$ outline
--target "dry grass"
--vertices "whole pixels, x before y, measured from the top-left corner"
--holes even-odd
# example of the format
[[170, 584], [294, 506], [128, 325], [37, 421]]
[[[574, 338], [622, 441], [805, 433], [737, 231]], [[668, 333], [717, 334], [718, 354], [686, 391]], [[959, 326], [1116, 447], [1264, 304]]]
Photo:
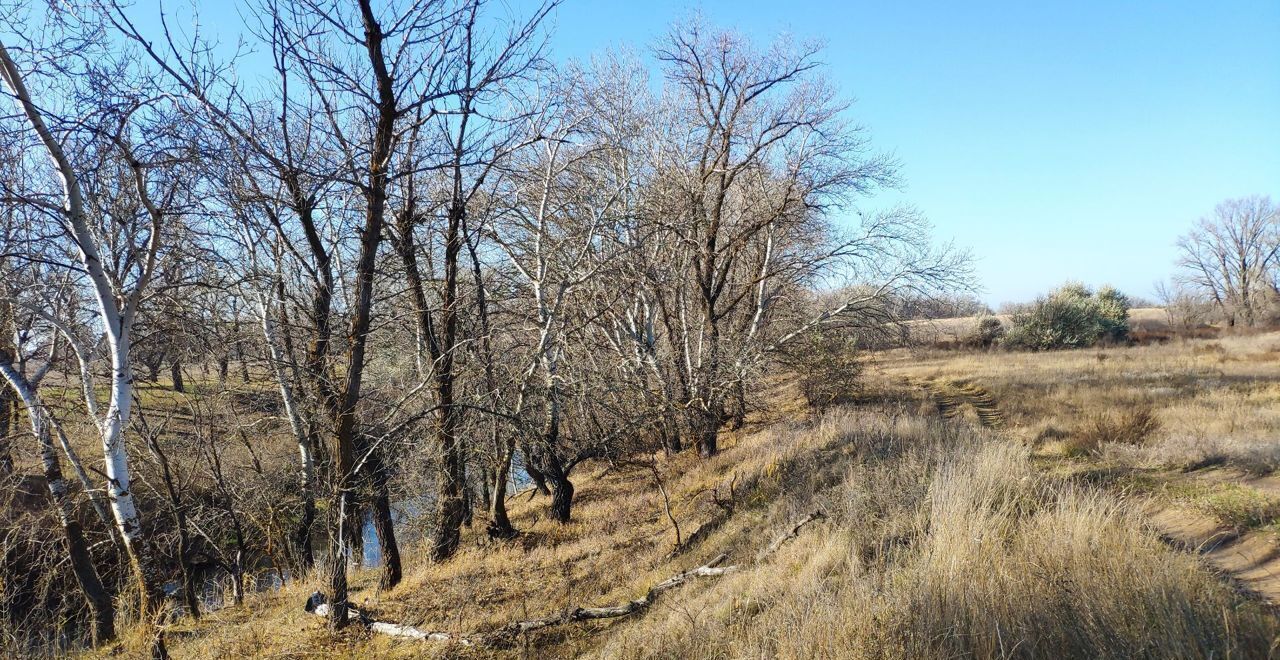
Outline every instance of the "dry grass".
[[1280, 374], [1275, 361], [1280, 357], [1280, 332], [1204, 340], [1177, 340], [1165, 344], [1122, 348], [1034, 353], [966, 353], [898, 350], [883, 355], [878, 370], [881, 387], [901, 387], [902, 378], [974, 381], [990, 391], [1006, 416], [1012, 435], [1035, 446], [1044, 454], [1076, 454], [1105, 452], [1107, 443], [1134, 441], [1112, 433], [1136, 410], [1150, 409], [1158, 426], [1134, 423], [1133, 430], [1144, 430], [1140, 457], [1144, 467], [1184, 469], [1212, 459], [1252, 472], [1268, 472], [1280, 464]]
[[[381, 618], [454, 632], [485, 630], [517, 618], [544, 616], [570, 606], [609, 604], [637, 596], [655, 582], [723, 551], [745, 566], [800, 513], [820, 507], [829, 520], [808, 529], [762, 564], [723, 578], [696, 582], [668, 594], [646, 614], [622, 620], [565, 627], [530, 636], [513, 649], [480, 652], [438, 644], [367, 637], [353, 630], [334, 637], [301, 608], [310, 586], [300, 584], [170, 630], [170, 650], [176, 658], [253, 657], [669, 657], [892, 658], [975, 657], [1263, 657], [1280, 631], [1270, 614], [1235, 595], [1190, 558], [1167, 549], [1116, 497], [1045, 476], [1034, 467], [1030, 450], [963, 423], [947, 423], [909, 413], [912, 404], [883, 404], [858, 410], [839, 408], [811, 422], [776, 420], [726, 439], [723, 455], [707, 461], [684, 455], [658, 462], [685, 538], [707, 524], [693, 544], [672, 556], [673, 531], [651, 482], [628, 467], [598, 465], [578, 476], [581, 495], [573, 524], [561, 527], [542, 518], [540, 504], [517, 496], [512, 512], [524, 535], [514, 544], [488, 544], [472, 530], [459, 557], [441, 567], [417, 563], [421, 554], [409, 551], [406, 582], [389, 592], [377, 592], [371, 572], [356, 573], [356, 601]], [[736, 496], [731, 516], [713, 501], [727, 497], [732, 482]], [[784, 398], [771, 409], [794, 405]]]
[[[871, 458], [848, 467], [841, 483], [812, 497], [837, 512], [823, 533], [804, 537], [764, 567], [684, 595], [681, 600], [605, 639], [592, 653], [600, 657], [663, 658], [777, 657], [782, 658], [919, 658], [964, 657], [1175, 658], [1266, 657], [1278, 633], [1277, 622], [1259, 606], [1243, 603], [1188, 556], [1173, 554], [1144, 529], [1138, 516], [1109, 495], [1049, 480], [1034, 470], [1028, 450], [965, 432], [912, 424], [888, 429], [854, 434], [852, 440], [876, 448], [864, 453]], [[810, 497], [798, 497], [788, 508], [804, 508]]]
[[1063, 453], [1070, 457], [1098, 454], [1105, 446], [1116, 444], [1138, 446], [1144, 445], [1160, 428], [1160, 422], [1150, 404], [1141, 404], [1124, 410], [1091, 414], [1073, 433], [1065, 434], [1050, 431], [1051, 427], [1041, 430], [1036, 437], [1042, 440], [1057, 436], [1063, 438], [1062, 447]]

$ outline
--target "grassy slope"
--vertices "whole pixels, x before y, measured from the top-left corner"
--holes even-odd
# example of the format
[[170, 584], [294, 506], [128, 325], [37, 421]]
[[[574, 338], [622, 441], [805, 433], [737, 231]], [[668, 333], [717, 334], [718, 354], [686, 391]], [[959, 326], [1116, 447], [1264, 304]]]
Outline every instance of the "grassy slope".
[[[511, 620], [546, 616], [572, 606], [614, 604], [643, 594], [648, 586], [723, 552], [748, 569], [726, 577], [702, 580], [668, 593], [649, 612], [622, 620], [566, 626], [531, 635], [512, 649], [481, 652], [435, 643], [372, 638], [351, 631], [333, 639], [300, 607], [310, 587], [302, 583], [169, 631], [174, 657], [402, 657], [461, 656], [598, 657], [1036, 657], [1052, 651], [1067, 657], [1257, 657], [1266, 653], [1280, 631], [1271, 613], [1229, 591], [1194, 559], [1163, 546], [1135, 511], [1107, 492], [1086, 489], [1037, 468], [1017, 429], [995, 435], [962, 421], [942, 424], [918, 395], [908, 394], [806, 420], [787, 396], [775, 396], [770, 418], [761, 417], [745, 432], [726, 438], [724, 454], [708, 462], [686, 455], [656, 460], [684, 538], [718, 517], [725, 521], [672, 557], [674, 532], [649, 469], [643, 465], [582, 467], [576, 522], [562, 527], [541, 518], [541, 502], [515, 498], [513, 511], [524, 536], [514, 544], [490, 545], [471, 530], [458, 557], [444, 566], [429, 566], [410, 551], [405, 582], [389, 593], [376, 592], [372, 573], [358, 573], [355, 600], [380, 618], [463, 634], [490, 629]], [[792, 521], [816, 507], [830, 516], [757, 566], [752, 559]], [[712, 501], [728, 497], [730, 482], [736, 497], [732, 516]]]

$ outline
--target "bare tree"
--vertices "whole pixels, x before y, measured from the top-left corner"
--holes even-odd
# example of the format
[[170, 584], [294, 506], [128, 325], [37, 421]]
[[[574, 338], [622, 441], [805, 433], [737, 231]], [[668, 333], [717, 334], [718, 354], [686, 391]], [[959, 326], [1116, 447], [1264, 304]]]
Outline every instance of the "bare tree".
[[1225, 201], [1216, 207], [1212, 215], [1199, 220], [1193, 230], [1178, 240], [1180, 283], [1200, 292], [1211, 299], [1230, 327], [1239, 324], [1252, 325], [1264, 320], [1269, 307], [1275, 300], [1280, 290], [1280, 209], [1273, 204], [1269, 197], [1253, 196]]
[[[25, 338], [19, 342], [11, 338], [0, 349], [0, 373], [7, 388], [26, 409], [26, 416], [39, 451], [45, 481], [66, 545], [66, 555], [89, 609], [92, 621], [92, 639], [96, 644], [108, 641], [115, 637], [114, 619], [115, 609], [111, 594], [104, 584], [93, 558], [82, 527], [74, 511], [73, 495], [70, 486], [63, 476], [59, 452], [53, 441], [55, 434], [60, 434], [50, 408], [39, 394], [40, 385], [57, 359], [58, 330], [36, 313], [25, 313], [26, 323], [17, 323], [13, 310], [20, 294], [11, 287], [23, 279], [15, 269], [8, 269], [2, 273], [7, 284], [2, 307], [10, 316], [6, 325]], [[31, 365], [41, 357], [42, 363]], [[47, 298], [39, 304], [49, 303]]]
[[7, 47], [0, 44], [0, 72], [30, 134], [36, 138], [54, 173], [44, 181], [56, 181], [54, 189], [40, 187], [14, 192], [24, 203], [45, 213], [75, 256], [71, 271], [81, 277], [96, 308], [92, 321], [102, 332], [110, 380], [105, 403], [94, 386], [93, 357], [83, 318], [46, 319], [63, 334], [80, 362], [85, 409], [101, 438], [109, 504], [141, 596], [144, 619], [156, 612], [163, 595], [131, 484], [132, 476], [125, 438], [133, 402], [134, 378], [131, 358], [137, 317], [162, 257], [166, 231], [178, 221], [195, 183], [180, 173], [186, 158], [178, 118], [163, 98], [153, 95], [147, 79], [135, 73], [128, 59], [105, 57], [96, 32], [76, 23], [71, 28], [87, 35], [67, 49], [56, 43], [51, 52], [61, 58], [62, 77], [52, 83], [50, 94], [69, 99], [64, 104], [39, 104], [27, 86], [24, 74]]
[[653, 216], [675, 239], [676, 248], [687, 253], [689, 289], [679, 289], [675, 300], [660, 298], [666, 325], [681, 334], [679, 369], [684, 372], [689, 427], [701, 456], [716, 454], [718, 430], [725, 415], [726, 386], [734, 380], [725, 342], [727, 320], [756, 294], [761, 276], [742, 273], [751, 258], [765, 244], [757, 272], [770, 273], [768, 242], [779, 232], [810, 219], [813, 213], [852, 195], [894, 182], [894, 162], [883, 157], [867, 154], [866, 137], [844, 117], [847, 106], [818, 75], [817, 46], [780, 42], [765, 51], [756, 50], [741, 36], [731, 32], [713, 32], [696, 22], [675, 27], [656, 50], [670, 84], [671, 144], [660, 147], [660, 178]]

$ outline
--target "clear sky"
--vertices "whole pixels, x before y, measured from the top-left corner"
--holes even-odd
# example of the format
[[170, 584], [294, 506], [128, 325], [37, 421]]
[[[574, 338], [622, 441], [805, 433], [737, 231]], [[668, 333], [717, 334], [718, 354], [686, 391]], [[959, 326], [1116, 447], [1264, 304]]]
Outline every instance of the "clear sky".
[[[1029, 299], [1071, 278], [1093, 285], [1109, 283], [1136, 295], [1150, 296], [1153, 283], [1172, 275], [1175, 239], [1223, 199], [1252, 194], [1280, 195], [1280, 0], [1060, 0], [891, 1], [877, 0], [648, 0], [638, 1], [566, 0], [552, 20], [555, 59], [584, 58], [613, 46], [627, 46], [642, 54], [675, 21], [698, 12], [712, 25], [737, 28], [764, 44], [782, 32], [827, 41], [824, 59], [835, 82], [854, 99], [853, 117], [871, 131], [874, 147], [896, 154], [904, 166], [905, 189], [860, 202], [865, 209], [902, 202], [915, 204], [934, 222], [938, 236], [972, 249], [985, 300], [992, 304]], [[233, 0], [194, 0], [207, 29], [232, 44], [238, 22]], [[493, 0], [522, 16], [536, 0]], [[152, 0], [141, 0], [133, 13], [146, 25]], [[184, 0], [165, 0], [172, 9]]]
[[763, 42], [782, 32], [825, 40], [830, 75], [856, 102], [853, 116], [870, 129], [875, 145], [900, 157], [907, 185], [903, 191], [863, 202], [866, 207], [906, 200], [924, 210], [940, 235], [972, 248], [985, 299], [991, 303], [1027, 299], [1069, 279], [1113, 284], [1131, 293], [1150, 296], [1152, 283], [1171, 275], [1175, 238], [1222, 199], [1253, 194], [1280, 196], [1280, 0], [1112, 1], [903, 2], [814, 0], [646, 0], [640, 3], [567, 0], [558, 13], [553, 41], [558, 58], [581, 57], [616, 44], [649, 45], [672, 21], [697, 11], [715, 25], [736, 27]]

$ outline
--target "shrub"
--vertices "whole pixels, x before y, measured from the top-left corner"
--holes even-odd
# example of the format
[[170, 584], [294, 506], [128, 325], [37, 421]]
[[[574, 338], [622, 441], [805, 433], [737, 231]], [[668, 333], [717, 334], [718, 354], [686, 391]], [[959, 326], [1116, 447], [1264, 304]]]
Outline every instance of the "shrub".
[[862, 366], [857, 348], [857, 339], [847, 333], [836, 330], [814, 330], [797, 339], [796, 343], [789, 347], [785, 360], [798, 375], [799, 385], [807, 403], [815, 409], [822, 409], [851, 401], [859, 389]]
[[1160, 427], [1160, 422], [1150, 404], [1141, 404], [1127, 409], [1117, 414], [1096, 414], [1074, 433], [1065, 450], [1070, 455], [1096, 454], [1104, 444], [1143, 445]]
[[1015, 311], [1012, 316], [1012, 326], [1004, 341], [1012, 347], [1034, 350], [1045, 350], [1088, 347], [1101, 343], [1112, 343], [1124, 341], [1128, 338], [1128, 311], [1130, 304], [1128, 298], [1112, 287], [1104, 287], [1095, 293], [1080, 284], [1069, 283], [1032, 303]]
[[1128, 297], [1113, 287], [1103, 286], [1093, 296], [1097, 310], [1097, 320], [1101, 333], [1100, 341], [1115, 343], [1122, 342], [1127, 339], [1129, 330], [1128, 313], [1132, 305]]
[[999, 319], [993, 316], [982, 316], [978, 321], [977, 326], [964, 342], [968, 347], [988, 349], [994, 346], [1005, 336], [1006, 332], [1004, 325]]

